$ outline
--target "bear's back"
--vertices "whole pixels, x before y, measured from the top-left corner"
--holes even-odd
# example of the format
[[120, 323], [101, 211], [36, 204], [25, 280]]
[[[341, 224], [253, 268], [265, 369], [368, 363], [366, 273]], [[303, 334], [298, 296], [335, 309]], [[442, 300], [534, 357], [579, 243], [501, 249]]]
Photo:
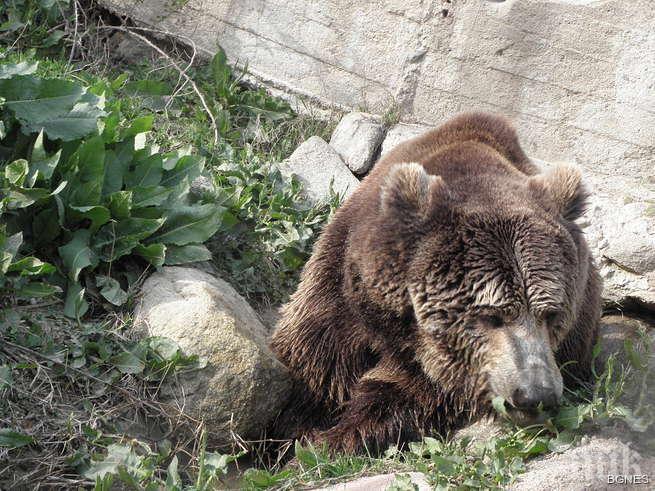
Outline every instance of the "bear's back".
[[490, 154], [495, 154], [509, 162], [519, 171], [526, 175], [534, 175], [539, 171], [525, 154], [520, 145], [515, 130], [505, 118], [495, 115], [483, 113], [466, 113], [455, 118], [447, 123], [420, 136], [407, 141], [399, 145], [379, 161], [373, 173], [386, 173], [393, 164], [404, 162], [420, 162], [425, 165], [431, 160], [438, 159], [441, 154], [447, 153], [456, 156], [460, 153], [468, 155], [470, 144], [476, 144], [480, 151], [485, 148]]

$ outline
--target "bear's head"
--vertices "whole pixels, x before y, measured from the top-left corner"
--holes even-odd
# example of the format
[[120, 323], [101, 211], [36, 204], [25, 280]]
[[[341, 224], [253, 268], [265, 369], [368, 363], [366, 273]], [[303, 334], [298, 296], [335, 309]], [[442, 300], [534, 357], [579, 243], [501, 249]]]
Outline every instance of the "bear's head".
[[[582, 214], [586, 197], [577, 166], [561, 165], [544, 174], [528, 176], [506, 165], [493, 170], [473, 173], [455, 171], [443, 177], [428, 174], [421, 164], [401, 163], [392, 166], [381, 186], [379, 219], [387, 232], [371, 239], [368, 245], [380, 251], [374, 276], [384, 269], [390, 270], [418, 326], [416, 357], [425, 373], [447, 391], [463, 391], [471, 397], [486, 401], [502, 396], [519, 416], [532, 414], [536, 408], [554, 406], [562, 396], [563, 382], [556, 360], [558, 352], [574, 326], [589, 272], [589, 258], [580, 230], [573, 221]], [[399, 303], [392, 287], [385, 291], [389, 301]]]

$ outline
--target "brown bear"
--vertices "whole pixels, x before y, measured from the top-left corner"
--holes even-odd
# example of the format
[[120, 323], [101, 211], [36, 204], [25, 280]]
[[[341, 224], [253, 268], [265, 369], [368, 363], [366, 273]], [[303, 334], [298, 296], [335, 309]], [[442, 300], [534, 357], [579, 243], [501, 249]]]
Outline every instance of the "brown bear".
[[501, 395], [515, 414], [531, 416], [538, 408], [556, 406], [563, 392], [562, 364], [567, 382], [588, 378], [600, 313], [600, 280], [581, 231], [575, 221], [583, 212], [586, 195], [578, 168], [560, 164], [542, 175], [521, 149], [516, 133], [505, 119], [487, 113], [465, 114], [424, 135], [401, 144], [380, 160], [325, 228], [272, 337], [272, 349], [296, 380], [291, 404], [278, 418], [278, 430], [296, 437], [304, 435], [337, 451], [383, 450], [390, 444], [418, 438], [429, 432], [448, 432], [475, 418], [492, 413], [491, 399]]

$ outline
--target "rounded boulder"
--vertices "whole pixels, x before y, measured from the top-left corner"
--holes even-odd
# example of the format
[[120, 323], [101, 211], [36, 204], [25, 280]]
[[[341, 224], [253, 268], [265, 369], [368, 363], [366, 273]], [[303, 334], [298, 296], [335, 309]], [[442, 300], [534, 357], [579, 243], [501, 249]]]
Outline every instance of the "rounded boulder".
[[208, 273], [188, 267], [164, 267], [144, 281], [141, 298], [135, 314], [135, 327], [145, 335], [167, 337], [178, 343], [185, 355], [195, 355], [206, 361], [206, 366], [196, 371], [180, 374], [162, 386], [161, 395], [165, 400], [171, 400], [187, 414], [204, 422], [211, 441], [216, 445], [229, 444], [232, 432], [246, 439], [260, 437], [266, 426], [282, 407], [290, 390], [290, 380], [286, 370], [268, 348], [266, 329], [252, 308], [228, 283]]

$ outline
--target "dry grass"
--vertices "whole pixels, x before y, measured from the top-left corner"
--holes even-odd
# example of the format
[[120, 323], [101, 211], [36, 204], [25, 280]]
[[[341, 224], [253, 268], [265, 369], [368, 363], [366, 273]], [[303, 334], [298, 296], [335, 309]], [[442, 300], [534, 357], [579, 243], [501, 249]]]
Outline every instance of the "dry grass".
[[0, 426], [30, 437], [34, 443], [17, 448], [0, 447], [0, 489], [20, 489], [36, 487], [67, 488], [92, 485], [79, 474], [95, 452], [103, 452], [108, 444], [139, 439], [155, 446], [165, 440], [171, 443], [171, 453], [186, 456], [188, 465], [193, 466], [203, 428], [201, 422], [194, 420], [172, 405], [159, 402], [157, 398], [160, 382], [150, 382], [138, 375], [118, 373], [110, 358], [135, 342], [126, 335], [128, 325], [119, 316], [101, 324], [77, 325], [55, 310], [35, 310], [29, 312], [16, 310], [0, 324], [0, 365], [11, 368], [11, 381], [0, 390]]

